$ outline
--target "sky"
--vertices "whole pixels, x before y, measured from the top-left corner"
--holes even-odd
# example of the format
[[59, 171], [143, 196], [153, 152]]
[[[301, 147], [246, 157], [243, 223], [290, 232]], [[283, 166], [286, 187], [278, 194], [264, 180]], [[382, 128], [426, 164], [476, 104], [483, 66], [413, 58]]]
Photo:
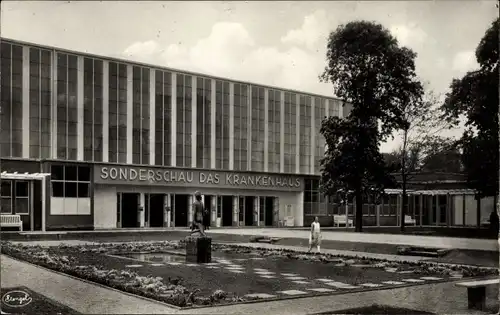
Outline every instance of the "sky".
[[[495, 1], [299, 1], [224, 1], [220, 2], [206, 1], [75, 1], [5, 1], [1, 1], [1, 36], [19, 40], [112, 57], [116, 57], [239, 80], [333, 96], [331, 85], [319, 82], [318, 78], [326, 64], [326, 45], [328, 34], [340, 25], [355, 20], [368, 20], [382, 24], [396, 37], [401, 45], [411, 48], [417, 53], [416, 63], [417, 73], [425, 84], [426, 90], [444, 96], [452, 79], [461, 77], [468, 71], [477, 68], [474, 52], [481, 38], [498, 14]], [[387, 152], [397, 147], [401, 140], [397, 137], [381, 145], [381, 150]], [[460, 131], [448, 131], [447, 136], [458, 136]]]

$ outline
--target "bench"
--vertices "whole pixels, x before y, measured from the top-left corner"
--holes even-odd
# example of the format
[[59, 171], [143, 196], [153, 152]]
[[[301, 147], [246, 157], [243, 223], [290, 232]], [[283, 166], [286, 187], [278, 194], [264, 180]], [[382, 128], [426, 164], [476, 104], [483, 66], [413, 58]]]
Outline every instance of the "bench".
[[353, 221], [352, 219], [348, 219], [346, 222], [346, 216], [344, 215], [334, 215], [333, 220], [334, 218], [334, 223], [338, 228], [340, 225], [341, 224], [346, 225], [346, 227], [353, 226]]
[[0, 215], [0, 226], [3, 227], [15, 227], [19, 228], [19, 231], [22, 231], [22, 223], [21, 216], [19, 215]]
[[416, 220], [411, 217], [412, 216], [406, 215], [405, 215], [404, 219], [405, 225], [416, 225]]
[[486, 286], [493, 285], [499, 285], [500, 279], [490, 279], [488, 280], [480, 280], [465, 282], [457, 283], [456, 286], [465, 287], [467, 288], [468, 296], [468, 309], [484, 310], [486, 305]]

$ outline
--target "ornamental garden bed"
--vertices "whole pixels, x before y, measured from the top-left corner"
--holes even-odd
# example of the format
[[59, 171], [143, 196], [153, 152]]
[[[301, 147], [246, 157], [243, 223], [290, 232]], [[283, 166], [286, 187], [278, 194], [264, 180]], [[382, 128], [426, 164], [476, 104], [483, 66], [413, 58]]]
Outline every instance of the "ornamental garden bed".
[[[419, 276], [438, 276], [445, 280], [454, 275], [465, 277], [485, 276], [498, 274], [498, 270], [464, 266], [446, 266], [433, 263], [403, 263], [371, 259], [309, 254], [285, 250], [246, 247], [229, 244], [212, 244], [212, 260], [229, 260], [241, 266], [242, 272], [234, 273], [223, 265], [213, 266], [190, 266], [184, 263], [156, 263], [147, 257], [169, 257], [176, 254], [176, 261], [183, 261], [184, 243], [180, 241], [149, 243], [105, 243], [94, 245], [64, 245], [47, 247], [7, 243], [2, 243], [2, 253], [18, 259], [26, 261], [60, 272], [179, 307], [207, 306], [258, 300], [272, 297], [283, 298], [277, 293], [291, 288], [306, 291], [306, 287], [311, 285], [311, 279], [329, 278], [353, 285], [361, 285], [365, 283], [377, 283], [385, 280], [396, 281], [408, 276], [397, 272], [411, 273], [412, 277]], [[310, 284], [291, 283], [290, 279], [278, 278], [279, 273], [290, 273], [297, 274], [308, 280]], [[255, 269], [268, 270], [277, 277], [265, 278], [256, 274]], [[335, 294], [340, 294], [342, 290], [336, 290]]]

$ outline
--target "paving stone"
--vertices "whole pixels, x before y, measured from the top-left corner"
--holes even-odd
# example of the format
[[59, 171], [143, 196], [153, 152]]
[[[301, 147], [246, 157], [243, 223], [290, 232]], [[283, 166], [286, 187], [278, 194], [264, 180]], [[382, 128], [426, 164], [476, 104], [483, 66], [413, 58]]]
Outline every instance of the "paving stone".
[[232, 264], [232, 262], [227, 260], [221, 259], [219, 260], [215, 260], [219, 263], [224, 264]]
[[257, 273], [255, 274], [264, 275], [271, 275], [276, 273], [267, 271], [266, 272], [262, 271], [258, 271], [254, 273]]
[[364, 283], [359, 285], [361, 285], [361, 286], [373, 288], [376, 287], [380, 287], [383, 285], [379, 284], [369, 283]]
[[264, 260], [264, 258], [256, 257], [252, 258], [249, 259], [253, 260]]
[[278, 293], [280, 293], [288, 295], [299, 295], [306, 294], [308, 293], [303, 291], [297, 290], [288, 290], [284, 291], [278, 291]]
[[166, 266], [164, 264], [160, 263], [154, 263], [152, 264], [150, 265], [152, 266], [156, 266], [154, 267], [159, 266]]
[[167, 262], [167, 264], [176, 266], [177, 265], [181, 265], [181, 263], [177, 262]]
[[307, 290], [318, 292], [333, 292], [336, 290], [325, 288], [308, 288]]
[[331, 286], [341, 289], [351, 289], [358, 288], [358, 286], [356, 286], [340, 282], [327, 282], [324, 284]]
[[208, 269], [219, 269], [219, 267], [215, 266], [207, 266]]
[[428, 276], [430, 277], [422, 277], [419, 279], [428, 280], [443, 280], [443, 278], [436, 277], [432, 277]]
[[245, 295], [245, 297], [254, 298], [262, 298], [260, 299], [273, 298], [277, 296], [265, 293], [252, 293], [254, 294], [249, 294]]
[[405, 284], [404, 282], [396, 281], [384, 281], [381, 283], [392, 285], [400, 285]]
[[310, 282], [306, 281], [292, 281], [293, 283], [300, 284], [307, 284]]
[[219, 264], [217, 263], [206, 263], [203, 265], [210, 266], [219, 266]]
[[395, 273], [397, 270], [397, 268], [386, 268], [385, 271], [388, 272]]
[[188, 263], [190, 264], [186, 264], [186, 266], [192, 267], [199, 266], [198, 264]]
[[425, 280], [419, 279], [403, 279], [402, 281], [406, 282], [415, 283], [421, 283], [425, 282]]
[[224, 267], [229, 268], [233, 268], [242, 269], [244, 268], [240, 265], [227, 265]]
[[414, 271], [410, 271], [406, 270], [407, 271], [402, 271], [396, 272], [399, 274], [409, 274], [414, 273]]
[[291, 276], [293, 277], [286, 277], [287, 280], [301, 280], [306, 279], [305, 277], [295, 276]]
[[260, 277], [265, 278], [271, 279], [272, 278], [276, 278], [276, 276], [268, 275], [260, 275]]
[[230, 272], [235, 273], [244, 273], [244, 271], [238, 270], [229, 270]]
[[257, 268], [252, 268], [256, 271], [269, 271], [267, 269]]
[[293, 277], [294, 276], [298, 276], [298, 274], [292, 273], [281, 273], [281, 275], [286, 276]]
[[335, 280], [330, 279], [322, 278], [320, 279], [316, 279], [317, 281], [324, 282], [331, 282]]
[[126, 268], [138, 268], [143, 266], [144, 265], [137, 264], [133, 264], [131, 265], [125, 265]]

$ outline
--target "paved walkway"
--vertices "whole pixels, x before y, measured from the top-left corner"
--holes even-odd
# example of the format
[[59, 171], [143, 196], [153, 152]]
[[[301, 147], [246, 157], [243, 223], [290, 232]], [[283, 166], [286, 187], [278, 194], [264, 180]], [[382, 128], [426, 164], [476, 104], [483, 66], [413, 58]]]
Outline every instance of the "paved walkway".
[[[475, 239], [433, 236], [371, 233], [360, 233], [328, 230], [322, 232], [323, 239], [327, 240], [364, 243], [407, 245], [452, 249], [462, 249], [492, 251], [499, 251], [500, 241], [487, 239]], [[254, 235], [269, 236], [285, 238], [292, 238], [309, 239], [309, 230], [278, 228], [215, 228], [210, 230], [209, 233], [217, 234], [242, 235]], [[103, 234], [111, 232], [116, 235], [134, 233], [132, 232], [143, 233], [158, 231], [189, 231], [189, 229], [180, 227], [178, 228], [159, 228], [125, 229], [112, 229], [89, 231], [46, 232], [42, 234]], [[41, 234], [40, 232], [24, 232], [20, 234], [33, 235]]]
[[[490, 251], [498, 251], [499, 245], [499, 241], [495, 240], [473, 239], [445, 237], [410, 235], [389, 234], [369, 233], [361, 233], [333, 231], [322, 231], [322, 236], [323, 240], [383, 244], [402, 244], [412, 246], [419, 246], [450, 249], [464, 249]], [[220, 234], [251, 235], [268, 236], [284, 238], [295, 238], [308, 239], [310, 232], [304, 230], [276, 228], [249, 229], [241, 228], [236, 229], [232, 228], [227, 229], [210, 229], [209, 234]]]
[[[85, 314], [249, 314], [253, 313], [280, 314], [307, 314], [380, 304], [428, 311], [440, 314], [486, 314], [481, 312], [472, 312], [467, 310], [465, 289], [456, 287], [453, 283], [443, 283], [408, 287], [399, 289], [370, 291], [332, 296], [326, 296], [258, 303], [243, 304], [186, 310], [171, 308], [163, 304], [133, 296], [124, 293], [85, 282], [22, 262], [17, 261], [3, 255], [1, 255], [1, 287], [25, 286], [31, 289]], [[489, 292], [488, 306], [493, 308], [499, 304], [495, 300], [497, 292]]]

